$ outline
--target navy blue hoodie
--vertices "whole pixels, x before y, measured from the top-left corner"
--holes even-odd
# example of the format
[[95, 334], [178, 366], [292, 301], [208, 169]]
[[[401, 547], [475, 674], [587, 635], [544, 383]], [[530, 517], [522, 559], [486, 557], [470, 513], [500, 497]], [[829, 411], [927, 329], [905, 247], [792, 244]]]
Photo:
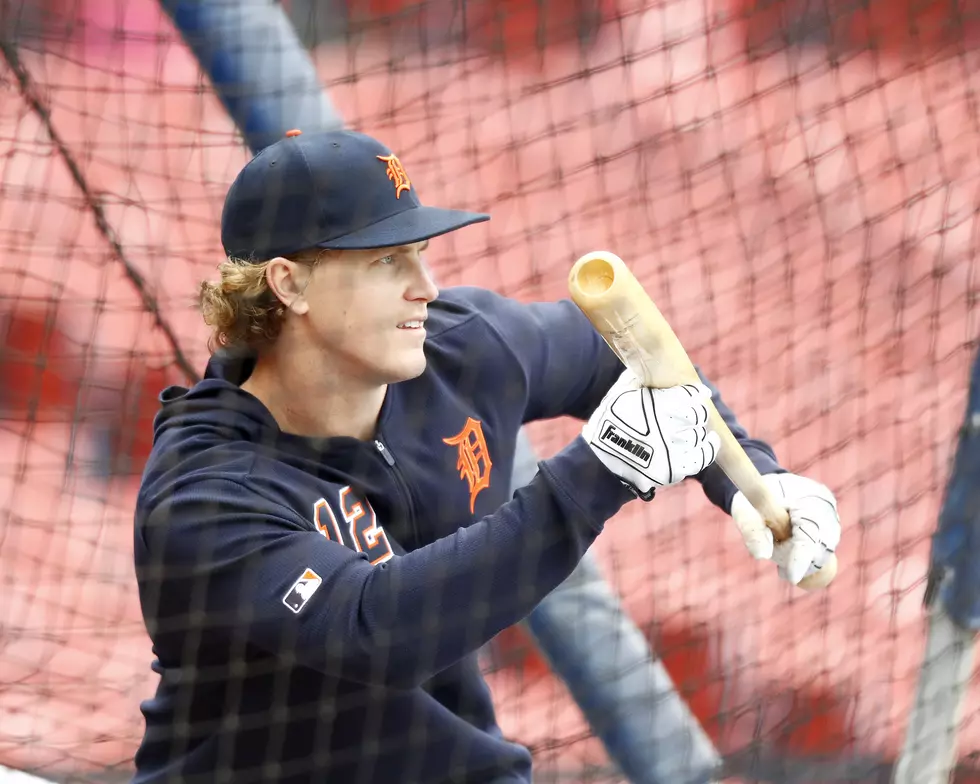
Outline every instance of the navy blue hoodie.
[[[388, 389], [374, 440], [305, 438], [282, 432], [264, 405], [240, 388], [255, 360], [244, 354], [217, 353], [195, 387], [165, 389], [135, 514], [135, 558], [141, 604], [160, 680], [156, 695], [141, 705], [147, 728], [136, 758], [136, 781], [430, 784], [530, 781], [531, 759], [527, 749], [503, 739], [474, 653], [497, 633], [521, 619], [571, 572], [604, 525], [633, 496], [597, 459], [581, 437], [545, 462], [530, 485], [508, 498], [516, 435], [522, 423], [566, 415], [587, 420], [623, 367], [572, 302], [521, 304], [483, 289], [445, 289], [428, 310], [425, 373]], [[716, 394], [714, 403], [762, 472], [781, 471], [769, 446], [749, 438]], [[714, 465], [697, 477], [711, 501], [727, 511], [735, 490]]]

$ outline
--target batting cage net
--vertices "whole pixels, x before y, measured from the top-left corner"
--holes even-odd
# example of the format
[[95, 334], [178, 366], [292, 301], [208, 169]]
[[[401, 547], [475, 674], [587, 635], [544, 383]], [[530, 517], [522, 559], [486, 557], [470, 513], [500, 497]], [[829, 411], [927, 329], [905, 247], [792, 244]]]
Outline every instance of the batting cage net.
[[[704, 781], [694, 769], [716, 754], [723, 766], [713, 780], [785, 782], [886, 781], [901, 754], [926, 645], [925, 590], [931, 547], [963, 418], [978, 323], [977, 207], [980, 184], [978, 5], [970, 0], [781, 0], [427, 0], [284, 1], [2, 0], [0, 24], [0, 765], [58, 781], [128, 781], [145, 725], [139, 706], [159, 684], [133, 575], [133, 511], [162, 388], [199, 379], [208, 358], [207, 334], [194, 294], [223, 258], [218, 227], [224, 194], [263, 133], [345, 126], [371, 134], [396, 151], [424, 203], [489, 212], [493, 220], [433, 241], [426, 255], [440, 286], [479, 285], [524, 301], [564, 298], [572, 262], [590, 250], [611, 250], [626, 261], [750, 433], [771, 443], [785, 468], [828, 484], [838, 499], [843, 528], [838, 579], [826, 590], [805, 593], [780, 581], [772, 564], [750, 559], [731, 520], [691, 481], [623, 509], [590, 549], [604, 608], [575, 603], [564, 639], [532, 620], [505, 630], [478, 651], [503, 735], [531, 749], [537, 782]], [[958, 777], [967, 781], [980, 740], [977, 694], [971, 691], [947, 727], [958, 737]], [[582, 423], [563, 418], [528, 426], [536, 456], [551, 456], [577, 435]], [[610, 613], [640, 637], [600, 636]], [[671, 777], [637, 761], [645, 754], [676, 764]], [[577, 666], [589, 651], [600, 670], [589, 683]], [[634, 672], [647, 672], [658, 686], [622, 684]], [[315, 68], [316, 90], [303, 86], [303, 63]], [[256, 107], [271, 98], [280, 114], [270, 120]], [[682, 707], [666, 717], [655, 712], [665, 700]], [[231, 24], [252, 31], [227, 42]]]

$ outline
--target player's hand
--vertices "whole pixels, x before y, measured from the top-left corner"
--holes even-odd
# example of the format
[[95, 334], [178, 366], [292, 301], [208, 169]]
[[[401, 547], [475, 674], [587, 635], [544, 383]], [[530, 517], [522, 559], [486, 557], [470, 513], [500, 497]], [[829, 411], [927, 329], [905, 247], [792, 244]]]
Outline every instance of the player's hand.
[[791, 537], [783, 542], [774, 544], [772, 533], [758, 513], [741, 492], [736, 493], [731, 506], [731, 514], [751, 554], [757, 559], [770, 559], [777, 564], [779, 576], [794, 585], [821, 568], [840, 543], [841, 529], [836, 498], [827, 486], [808, 478], [792, 474], [769, 474], [763, 476], [776, 501], [788, 510], [791, 527]]
[[691, 384], [664, 389], [651, 389], [643, 386], [630, 370], [626, 370], [610, 390], [582, 430], [582, 434], [602, 463], [629, 486], [644, 500], [650, 500], [656, 488], [674, 484], [700, 472], [714, 461], [721, 446], [717, 433], [707, 431], [708, 411], [706, 404], [711, 398], [710, 390], [702, 384]]

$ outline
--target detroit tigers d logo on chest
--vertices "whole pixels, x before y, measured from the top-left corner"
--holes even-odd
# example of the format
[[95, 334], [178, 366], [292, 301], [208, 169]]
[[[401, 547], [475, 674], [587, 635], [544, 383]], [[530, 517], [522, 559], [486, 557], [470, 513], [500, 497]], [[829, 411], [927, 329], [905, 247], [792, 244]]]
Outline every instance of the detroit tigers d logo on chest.
[[462, 480], [467, 481], [470, 497], [470, 512], [474, 514], [476, 498], [481, 491], [489, 488], [492, 462], [484, 434], [481, 421], [468, 417], [461, 431], [453, 437], [443, 439], [444, 443], [459, 450], [456, 467]]

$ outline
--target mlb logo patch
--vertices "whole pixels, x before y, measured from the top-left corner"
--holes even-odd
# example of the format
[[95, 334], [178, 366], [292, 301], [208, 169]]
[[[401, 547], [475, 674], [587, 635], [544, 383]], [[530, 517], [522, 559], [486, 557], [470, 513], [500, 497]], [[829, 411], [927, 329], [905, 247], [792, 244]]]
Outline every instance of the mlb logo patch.
[[312, 570], [307, 568], [302, 575], [292, 586], [282, 600], [284, 605], [295, 613], [299, 613], [322, 583], [322, 579]]

